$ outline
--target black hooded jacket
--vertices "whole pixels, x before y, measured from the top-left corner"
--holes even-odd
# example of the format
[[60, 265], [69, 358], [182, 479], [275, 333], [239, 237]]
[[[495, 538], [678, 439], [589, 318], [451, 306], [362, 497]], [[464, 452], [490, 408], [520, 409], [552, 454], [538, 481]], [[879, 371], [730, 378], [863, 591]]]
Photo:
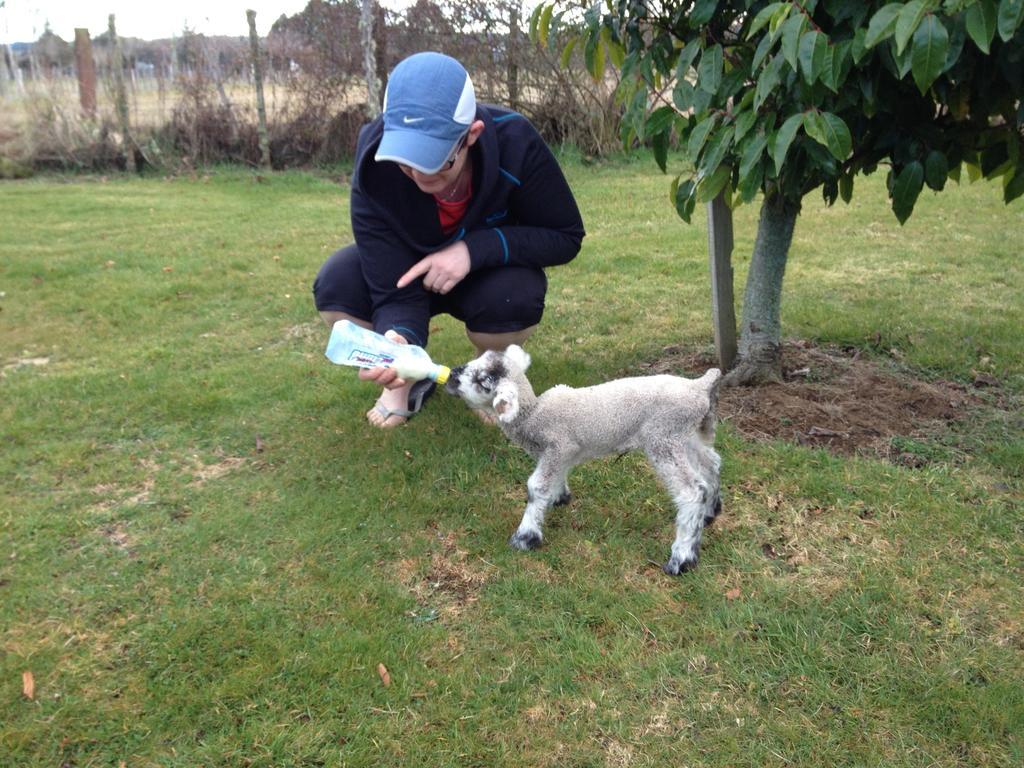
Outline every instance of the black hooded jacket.
[[577, 255], [585, 233], [577, 204], [553, 155], [529, 121], [516, 112], [489, 105], [478, 105], [476, 119], [484, 121], [485, 129], [471, 148], [473, 163], [472, 198], [457, 231], [452, 236], [443, 234], [434, 197], [420, 191], [395, 163], [373, 160], [384, 127], [380, 118], [363, 127], [359, 135], [351, 197], [352, 226], [373, 308], [372, 325], [379, 334], [394, 328], [414, 344], [426, 345], [430, 313], [430, 296], [419, 278], [401, 290], [395, 287], [399, 278], [422, 258], [462, 239], [470, 251], [471, 271], [512, 265], [540, 268], [566, 263]]

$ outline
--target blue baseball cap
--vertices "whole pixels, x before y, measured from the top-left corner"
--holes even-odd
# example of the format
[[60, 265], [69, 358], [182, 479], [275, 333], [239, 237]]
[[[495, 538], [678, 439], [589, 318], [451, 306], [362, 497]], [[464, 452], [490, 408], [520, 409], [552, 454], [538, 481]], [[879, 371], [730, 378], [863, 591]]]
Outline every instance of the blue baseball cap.
[[472, 82], [464, 67], [453, 58], [436, 52], [424, 52], [410, 56], [399, 63], [390, 75], [385, 94], [383, 115], [384, 133], [375, 155], [376, 161], [393, 161], [407, 165], [425, 174], [434, 174], [443, 168], [460, 139], [468, 130], [476, 116], [476, 103]]

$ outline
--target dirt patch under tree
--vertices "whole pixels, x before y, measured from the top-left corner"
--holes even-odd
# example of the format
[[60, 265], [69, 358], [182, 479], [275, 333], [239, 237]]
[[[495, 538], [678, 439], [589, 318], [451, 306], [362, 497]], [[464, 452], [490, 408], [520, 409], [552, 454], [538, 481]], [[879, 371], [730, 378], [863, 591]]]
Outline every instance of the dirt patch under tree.
[[[972, 387], [944, 380], [928, 382], [899, 374], [874, 361], [862, 358], [858, 349], [833, 346], [819, 347], [805, 341], [785, 342], [783, 352], [783, 383], [750, 387], [733, 387], [721, 389], [718, 412], [720, 421], [730, 423], [742, 436], [757, 440], [781, 439], [828, 450], [841, 455], [869, 455], [912, 466], [920, 466], [926, 459], [900, 446], [897, 437], [926, 441], [950, 430], [958, 421], [965, 420], [973, 409], [983, 405], [980, 389], [998, 386], [996, 381], [979, 373]], [[647, 373], [695, 373], [718, 364], [708, 353], [688, 353], [677, 347], [668, 347], [661, 358], [647, 366]]]

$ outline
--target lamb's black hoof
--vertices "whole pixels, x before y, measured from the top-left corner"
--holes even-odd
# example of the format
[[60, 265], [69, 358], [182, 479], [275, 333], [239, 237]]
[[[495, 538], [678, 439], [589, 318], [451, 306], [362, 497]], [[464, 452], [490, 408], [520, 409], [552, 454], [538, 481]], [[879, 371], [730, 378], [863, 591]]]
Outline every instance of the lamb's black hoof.
[[542, 543], [542, 536], [535, 531], [531, 531], [524, 533], [517, 533], [512, 536], [509, 542], [510, 547], [526, 551], [538, 549]]
[[554, 506], [561, 506], [568, 505], [572, 501], [573, 497], [571, 492], [567, 492], [561, 496], [554, 502]]
[[696, 557], [690, 560], [681, 561], [672, 558], [664, 564], [662, 568], [665, 573], [672, 576], [679, 575], [690, 571], [696, 568], [698, 561]]
[[710, 526], [721, 512], [722, 510], [722, 504], [720, 496], [716, 496], [711, 514], [705, 517], [703, 523], [704, 527]]

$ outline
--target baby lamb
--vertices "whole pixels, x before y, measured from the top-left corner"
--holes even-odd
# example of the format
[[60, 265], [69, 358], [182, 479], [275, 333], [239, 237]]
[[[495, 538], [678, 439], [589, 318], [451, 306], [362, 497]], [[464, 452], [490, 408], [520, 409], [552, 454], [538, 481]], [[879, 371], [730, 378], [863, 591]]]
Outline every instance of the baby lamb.
[[537, 396], [525, 375], [531, 356], [514, 344], [502, 352], [488, 351], [478, 358], [452, 370], [445, 390], [464, 399], [470, 407], [494, 414], [504, 434], [538, 461], [527, 483], [528, 501], [521, 523], [509, 542], [513, 547], [525, 550], [538, 548], [544, 539], [541, 529], [547, 509], [572, 500], [566, 477], [574, 466], [592, 458], [642, 449], [677, 505], [676, 536], [663, 570], [672, 576], [689, 570], [697, 565], [702, 531], [720, 511], [719, 478], [721, 459], [713, 447], [719, 369], [710, 369], [698, 380], [666, 375], [626, 378], [580, 389], [558, 385]]

